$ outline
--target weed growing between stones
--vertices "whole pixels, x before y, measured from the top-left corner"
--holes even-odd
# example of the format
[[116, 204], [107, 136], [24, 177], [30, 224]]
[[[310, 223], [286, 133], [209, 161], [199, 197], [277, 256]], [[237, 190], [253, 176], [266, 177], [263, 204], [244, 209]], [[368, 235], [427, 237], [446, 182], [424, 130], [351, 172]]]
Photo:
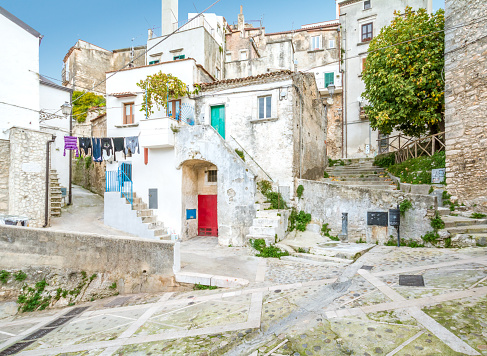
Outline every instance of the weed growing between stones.
[[1, 270], [0, 273], [0, 281], [4, 284], [6, 284], [11, 274], [11, 273], [5, 270]]
[[245, 157], [243, 151], [239, 150], [240, 149], [235, 149], [235, 151], [240, 158], [244, 161], [245, 161]]
[[435, 244], [437, 240], [438, 240], [440, 236], [439, 236], [438, 232], [434, 231], [432, 231], [427, 233], [423, 236], [420, 237], [424, 240], [422, 241], [428, 242], [434, 244]]
[[18, 310], [22, 312], [31, 312], [37, 310], [43, 310], [49, 306], [51, 300], [51, 296], [47, 295], [43, 297], [43, 293], [47, 284], [46, 280], [44, 279], [35, 284], [34, 288], [25, 285], [22, 287], [22, 291], [17, 300], [19, 306]]
[[210, 286], [199, 284], [195, 284], [193, 288], [195, 290], [213, 290], [219, 288], [215, 286]]
[[298, 214], [296, 209], [294, 208], [293, 207], [288, 221], [288, 231], [290, 232], [296, 229], [296, 230], [300, 231], [304, 231], [306, 230], [306, 226], [311, 222], [311, 214], [305, 213], [304, 211], [300, 211]]
[[338, 236], [329, 235], [331, 230], [332, 229], [328, 228], [329, 223], [323, 224], [321, 230], [321, 235], [329, 238], [334, 241], [339, 241], [339, 240]]
[[471, 214], [470, 218], [475, 219], [482, 219], [486, 217], [487, 216], [486, 214], [478, 213], [477, 214], [476, 212]]
[[26, 279], [27, 278], [27, 274], [21, 270], [20, 270], [15, 273], [14, 274], [14, 278], [15, 280], [20, 282]]
[[304, 189], [303, 185], [299, 185], [297, 189], [297, 192], [296, 192], [298, 199], [301, 199], [302, 195], [304, 191]]
[[279, 259], [283, 256], [287, 256], [290, 254], [286, 251], [283, 251], [274, 245], [266, 246], [266, 243], [264, 239], [250, 239], [250, 245], [260, 253], [255, 255], [258, 257], [271, 258], [279, 258]]
[[399, 209], [401, 214], [404, 215], [407, 211], [413, 207], [412, 202], [406, 199], [399, 204]]
[[438, 212], [436, 210], [435, 216], [429, 220], [431, 220], [431, 227], [436, 231], [443, 229], [445, 226], [445, 224]]
[[[425, 247], [424, 244], [421, 244], [414, 240], [409, 240], [401, 239], [400, 242], [400, 246], [408, 247], [413, 248], [421, 248]], [[387, 241], [385, 245], [388, 246], [397, 246], [397, 239], [394, 239], [391, 235], [391, 238]]]
[[[440, 230], [444, 228], [445, 224], [438, 212], [437, 210], [434, 217], [430, 218], [431, 224], [430, 222], [432, 229], [434, 230], [427, 233], [423, 236], [421, 236], [422, 240], [426, 242], [428, 242], [434, 245], [435, 245], [440, 236], [437, 231]], [[451, 245], [451, 239], [448, 240], [450, 241], [445, 241], [445, 247], [450, 247]]]
[[272, 185], [269, 181], [265, 180], [262, 180], [257, 183], [258, 188], [264, 196], [266, 196], [267, 200], [266, 202], [271, 204], [270, 210], [271, 209], [288, 209], [288, 207], [281, 194], [281, 193], [272, 191]]
[[299, 247], [297, 252], [300, 253], [310, 253], [308, 249], [308, 251], [305, 249], [301, 247]]
[[360, 237], [360, 239], [357, 241], [355, 242], [359, 244], [360, 243], [366, 243], [366, 241], [362, 239], [362, 237]]
[[324, 178], [329, 178], [330, 177], [328, 173], [325, 171], [323, 177]]
[[109, 286], [109, 289], [115, 290], [117, 287], [117, 283], [115, 282], [113, 282], [112, 285]]

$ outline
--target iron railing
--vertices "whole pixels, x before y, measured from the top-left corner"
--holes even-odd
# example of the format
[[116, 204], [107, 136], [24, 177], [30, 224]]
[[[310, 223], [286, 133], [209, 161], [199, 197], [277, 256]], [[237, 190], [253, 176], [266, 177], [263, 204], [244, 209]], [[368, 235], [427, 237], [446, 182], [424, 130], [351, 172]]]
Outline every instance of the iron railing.
[[130, 171], [132, 166], [128, 165], [125, 167], [121, 167], [116, 171], [106, 171], [105, 178], [105, 192], [120, 192], [120, 196], [121, 198], [125, 197], [128, 202], [133, 206], [133, 183], [127, 174], [127, 166], [129, 167]]

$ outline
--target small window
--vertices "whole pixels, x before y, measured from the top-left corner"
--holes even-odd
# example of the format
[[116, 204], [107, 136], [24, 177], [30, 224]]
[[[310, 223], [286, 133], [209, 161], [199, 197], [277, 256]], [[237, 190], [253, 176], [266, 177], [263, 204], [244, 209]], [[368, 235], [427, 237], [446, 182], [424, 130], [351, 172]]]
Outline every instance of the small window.
[[123, 124], [133, 124], [134, 122], [134, 116], [133, 107], [134, 103], [124, 103], [123, 106]]
[[247, 50], [243, 50], [241, 51], [240, 52], [240, 60], [247, 60], [248, 58], [248, 52]]
[[366, 23], [368, 24], [364, 24], [361, 26], [362, 32], [361, 41], [363, 42], [367, 42], [373, 39], [373, 23]]
[[271, 112], [272, 107], [271, 100], [272, 96], [266, 96], [264, 97], [260, 97], [258, 98], [259, 110], [259, 119], [270, 118], [271, 118]]
[[232, 54], [231, 52], [227, 52], [226, 55], [226, 62], [231, 62], [232, 60]]
[[175, 56], [174, 55], [173, 60], [176, 60], [185, 59], [185, 55], [177, 55], [179, 56]]
[[211, 183], [216, 183], [217, 181], [217, 170], [209, 170], [208, 172], [207, 170], [208, 178], [208, 182]]
[[311, 39], [311, 50], [317, 50], [321, 49], [321, 36], [312, 36]]
[[153, 60], [155, 61], [151, 61], [150, 60], [149, 65], [161, 63], [160, 62], [159, 60]]
[[364, 3], [364, 10], [370, 9], [371, 7], [371, 0], [365, 0]]
[[179, 120], [180, 118], [181, 104], [181, 99], [177, 100], [172, 100], [168, 102], [167, 109], [167, 116], [172, 118], [176, 120]]
[[334, 76], [335, 76], [334, 72], [329, 72], [331, 73], [325, 73], [325, 88], [327, 88], [329, 84], [334, 84]]
[[334, 49], [335, 47], [335, 40], [333, 39], [331, 40], [329, 40], [329, 44], [328, 48], [330, 49]]

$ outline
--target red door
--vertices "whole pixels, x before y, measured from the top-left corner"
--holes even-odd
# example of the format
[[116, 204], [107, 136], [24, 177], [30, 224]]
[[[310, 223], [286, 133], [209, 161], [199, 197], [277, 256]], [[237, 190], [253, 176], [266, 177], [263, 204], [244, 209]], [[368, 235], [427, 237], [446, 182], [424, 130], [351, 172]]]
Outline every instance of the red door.
[[198, 236], [218, 236], [217, 204], [217, 195], [198, 195]]

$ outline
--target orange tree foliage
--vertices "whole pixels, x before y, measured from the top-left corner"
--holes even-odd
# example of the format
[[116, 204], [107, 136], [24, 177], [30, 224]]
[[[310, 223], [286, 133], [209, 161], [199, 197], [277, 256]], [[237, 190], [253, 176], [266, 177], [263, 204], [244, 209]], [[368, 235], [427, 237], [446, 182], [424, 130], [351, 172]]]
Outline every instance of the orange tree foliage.
[[403, 14], [396, 12], [395, 17], [390, 25], [381, 29], [380, 34], [371, 41], [368, 51], [366, 67], [362, 75], [366, 88], [363, 97], [370, 103], [365, 109], [372, 127], [379, 130], [385, 134], [389, 134], [395, 129], [401, 131], [410, 136], [420, 136], [428, 132], [437, 132], [443, 119], [444, 111], [444, 82], [442, 75], [444, 64], [444, 10], [440, 9], [436, 13], [429, 15], [425, 9], [421, 9], [415, 12], [408, 6]]

